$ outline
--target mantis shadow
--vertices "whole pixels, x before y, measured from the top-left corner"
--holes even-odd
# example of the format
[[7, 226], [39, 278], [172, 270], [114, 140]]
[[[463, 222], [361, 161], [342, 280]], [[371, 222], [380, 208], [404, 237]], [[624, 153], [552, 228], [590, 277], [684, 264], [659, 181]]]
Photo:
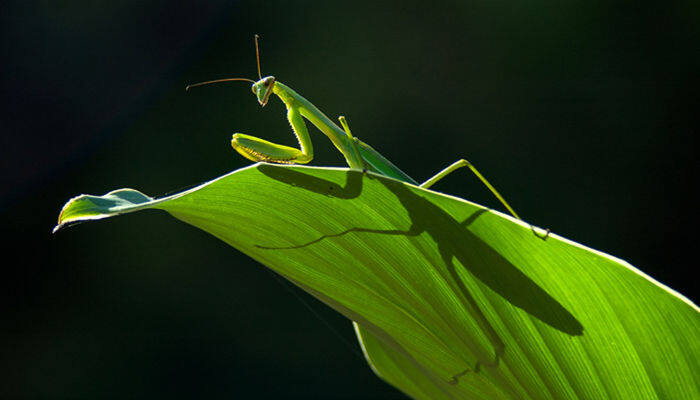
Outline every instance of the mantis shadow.
[[[406, 185], [396, 180], [376, 178], [358, 171], [347, 171], [345, 187], [289, 168], [271, 166], [262, 164], [258, 169], [265, 175], [278, 181], [329, 196], [345, 199], [352, 199], [361, 195], [363, 176], [377, 180], [395, 195], [407, 212], [412, 225], [406, 230], [380, 230], [368, 228], [354, 227], [341, 232], [327, 234], [306, 243], [287, 247], [256, 247], [274, 250], [303, 248], [333, 237], [339, 237], [352, 232], [391, 235], [416, 236], [427, 232], [437, 245], [439, 253], [453, 280], [461, 292], [465, 308], [474, 310], [475, 319], [494, 347], [494, 359], [490, 361], [478, 361], [472, 370], [477, 373], [482, 366], [496, 367], [505, 349], [505, 345], [486, 318], [455, 269], [454, 258], [471, 274], [490, 289], [512, 304], [553, 328], [572, 336], [582, 336], [584, 328], [581, 323], [555, 299], [515, 266], [467, 228], [489, 210], [479, 209], [463, 221], [458, 221], [442, 209], [413, 191]], [[453, 376], [451, 383], [456, 384], [459, 377], [467, 373], [468, 369]]]

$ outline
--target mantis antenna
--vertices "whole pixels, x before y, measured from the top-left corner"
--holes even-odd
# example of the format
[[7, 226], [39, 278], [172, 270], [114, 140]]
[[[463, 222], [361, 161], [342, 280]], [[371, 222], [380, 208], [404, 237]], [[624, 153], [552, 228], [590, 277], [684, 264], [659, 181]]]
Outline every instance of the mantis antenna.
[[215, 83], [225, 82], [232, 81], [245, 81], [255, 83], [255, 81], [250, 79], [244, 78], [225, 78], [227, 79], [212, 80], [189, 85], [186, 86], [186, 91], [193, 87], [205, 85]]
[[259, 45], [258, 43], [259, 39], [259, 35], [255, 34], [254, 38], [256, 51], [257, 70], [258, 70], [259, 79], [262, 79], [261, 72], [260, 56], [259, 51]]
[[[193, 87], [216, 83], [234, 81], [244, 81], [253, 83], [257, 83], [255, 81], [250, 79], [244, 78], [225, 78], [227, 79], [212, 80], [189, 85], [186, 86], [186, 91]], [[258, 40], [259, 40], [259, 35], [255, 34], [254, 39], [255, 43], [256, 53], [257, 69], [259, 78], [262, 79], [261, 72], [260, 56]]]

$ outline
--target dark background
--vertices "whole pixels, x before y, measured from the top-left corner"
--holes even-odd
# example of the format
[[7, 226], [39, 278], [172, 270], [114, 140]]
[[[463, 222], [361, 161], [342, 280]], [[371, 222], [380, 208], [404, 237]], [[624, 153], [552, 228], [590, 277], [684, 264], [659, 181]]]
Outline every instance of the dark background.
[[[621, 258], [692, 299], [697, 299], [694, 253], [697, 197], [690, 191], [697, 183], [694, 140], [697, 130], [700, 46], [698, 2], [644, 2], [607, 0], [570, 2], [516, 1], [402, 2], [391, 5], [380, 2], [106, 2], [5, 1], [0, 7], [1, 53], [0, 220], [3, 232], [0, 374], [0, 397], [193, 397], [266, 398], [401, 398], [399, 393], [375, 377], [357, 353], [349, 321], [296, 289], [342, 337], [334, 334], [262, 267], [225, 244], [160, 212], [143, 212], [50, 233], [63, 203], [79, 193], [101, 194], [127, 186], [158, 196], [250, 164], [229, 147], [230, 134], [241, 132], [288, 144], [295, 143], [277, 98], [261, 110], [246, 84], [213, 86], [184, 93], [186, 83], [233, 76], [256, 77], [252, 34], [261, 34], [263, 74], [273, 74], [333, 117], [346, 115], [354, 132], [420, 181], [457, 159], [466, 156], [486, 174], [527, 221]], [[457, 173], [434, 188], [500, 209], [487, 191], [468, 173]], [[323, 135], [313, 132], [317, 165], [342, 165], [342, 159]]]

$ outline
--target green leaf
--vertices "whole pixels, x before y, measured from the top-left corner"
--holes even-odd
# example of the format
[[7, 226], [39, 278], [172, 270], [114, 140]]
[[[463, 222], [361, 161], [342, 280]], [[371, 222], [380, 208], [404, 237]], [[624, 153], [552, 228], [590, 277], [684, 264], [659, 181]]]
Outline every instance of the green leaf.
[[387, 178], [345, 169], [275, 166], [258, 163], [179, 194], [155, 200], [133, 189], [123, 189], [100, 196], [79, 196], [67, 202], [60, 215], [57, 229], [67, 224], [151, 208], [163, 210], [181, 220], [206, 231], [266, 265], [357, 323], [356, 329], [369, 364], [379, 376], [414, 398], [535, 399], [698, 399], [700, 318], [696, 305], [623, 261], [552, 234], [548, 235], [517, 220], [466, 201]]

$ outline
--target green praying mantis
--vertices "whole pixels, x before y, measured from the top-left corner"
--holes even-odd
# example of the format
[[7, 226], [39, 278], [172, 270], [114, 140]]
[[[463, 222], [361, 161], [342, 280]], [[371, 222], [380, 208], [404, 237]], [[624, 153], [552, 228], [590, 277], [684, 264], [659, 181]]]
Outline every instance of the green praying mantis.
[[515, 218], [521, 219], [508, 203], [494, 187], [469, 161], [461, 158], [426, 181], [420, 184], [367, 144], [352, 135], [345, 116], [338, 117], [342, 130], [314, 105], [289, 87], [280, 82], [273, 76], [262, 77], [260, 63], [260, 55], [258, 42], [259, 36], [255, 34], [256, 59], [259, 80], [255, 81], [247, 78], [231, 78], [214, 80], [188, 85], [186, 91], [193, 87], [223, 82], [242, 81], [253, 83], [252, 91], [256, 96], [259, 104], [263, 107], [267, 104], [272, 94], [277, 95], [287, 108], [287, 118], [299, 143], [299, 149], [277, 144], [260, 138], [239, 133], [233, 135], [231, 145], [240, 154], [251, 161], [286, 164], [307, 164], [313, 159], [313, 146], [304, 118], [327, 136], [344, 157], [350, 168], [373, 172], [424, 188], [428, 188], [459, 168], [468, 167]]

